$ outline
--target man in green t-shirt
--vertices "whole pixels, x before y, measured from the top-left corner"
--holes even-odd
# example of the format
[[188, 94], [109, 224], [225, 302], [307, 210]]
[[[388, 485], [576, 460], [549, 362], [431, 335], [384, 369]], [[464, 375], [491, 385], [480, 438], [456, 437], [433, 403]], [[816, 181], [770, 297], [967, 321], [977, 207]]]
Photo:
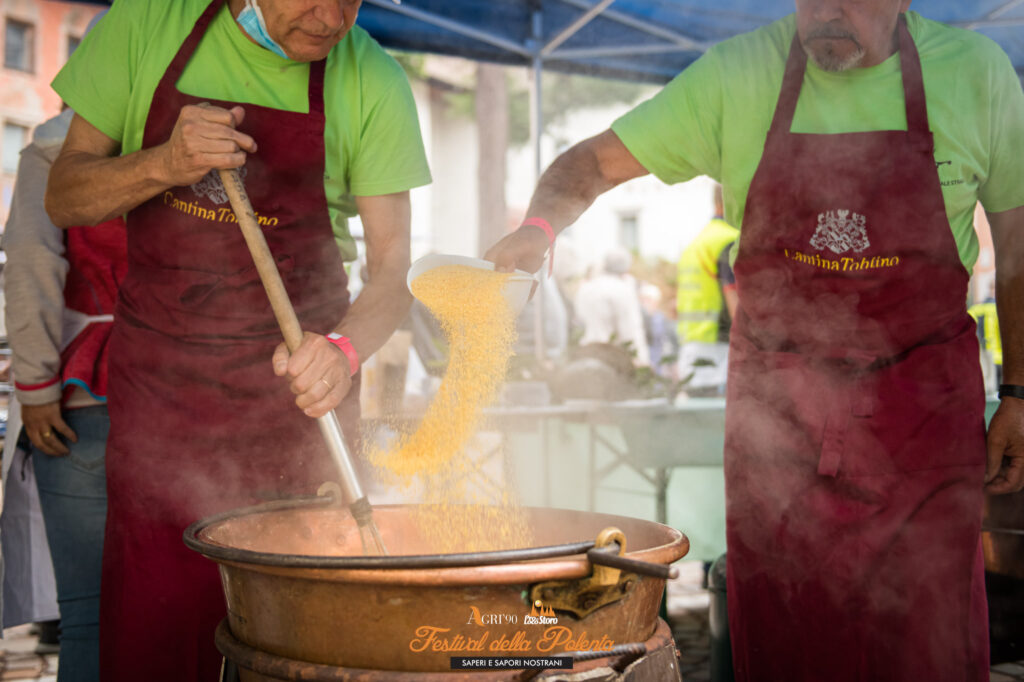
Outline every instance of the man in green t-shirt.
[[[285, 0], [119, 0], [54, 81], [55, 88], [76, 113], [47, 187], [47, 210], [57, 226], [87, 225], [126, 214], [129, 268], [121, 287], [110, 346], [110, 437], [107, 462], [108, 511], [101, 603], [101, 665], [105, 680], [214, 680], [221, 660], [213, 644], [214, 628], [225, 615], [216, 566], [182, 546], [182, 529], [198, 518], [276, 496], [312, 492], [324, 480], [337, 478], [313, 418], [335, 409], [350, 439], [357, 425], [359, 359], [369, 357], [389, 338], [412, 302], [404, 282], [409, 263], [410, 189], [430, 181], [411, 91], [401, 68], [355, 23], [360, 0], [296, 2]], [[216, 170], [238, 168], [305, 334], [300, 348], [288, 354]], [[358, 211], [364, 229], [369, 281], [350, 307], [343, 259], [356, 255], [346, 220]]]
[[[487, 252], [499, 269], [537, 270], [556, 232], [570, 225], [604, 191], [648, 172], [671, 184], [705, 173], [724, 184], [727, 221], [741, 229], [734, 269], [740, 306], [731, 331], [725, 447], [729, 617], [736, 678], [745, 681], [988, 680], [987, 621], [980, 540], [983, 495], [1017, 492], [1024, 487], [1024, 189], [1024, 94], [1006, 55], [982, 35], [937, 24], [908, 11], [911, 0], [796, 0], [796, 14], [715, 46], [650, 100], [614, 122], [611, 129], [568, 150], [543, 174], [522, 227]], [[965, 309], [969, 270], [979, 251], [970, 218], [979, 200], [989, 214], [997, 253], [997, 286], [1004, 359], [1002, 402], [985, 435], [984, 398], [973, 322]]]

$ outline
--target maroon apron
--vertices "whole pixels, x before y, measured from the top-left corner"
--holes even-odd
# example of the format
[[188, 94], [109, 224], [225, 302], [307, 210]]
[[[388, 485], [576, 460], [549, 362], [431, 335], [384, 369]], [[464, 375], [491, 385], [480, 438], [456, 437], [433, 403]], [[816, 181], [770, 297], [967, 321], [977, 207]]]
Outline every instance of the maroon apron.
[[[127, 269], [126, 250], [126, 233], [124, 220], [119, 217], [91, 227], [73, 227], [64, 231], [66, 257], [69, 264], [64, 291], [65, 308], [89, 316], [110, 315], [114, 312], [118, 289]], [[107, 396], [109, 348], [109, 340], [112, 328], [112, 322], [92, 322], [79, 333], [61, 353], [61, 377], [65, 401], [77, 387], [85, 388], [93, 397], [103, 399]]]
[[[128, 217], [129, 270], [120, 292], [111, 348], [111, 429], [107, 458], [109, 507], [104, 555], [101, 619], [101, 664], [104, 682], [216, 680], [221, 660], [213, 644], [214, 627], [227, 613], [215, 564], [183, 546], [182, 532], [189, 523], [205, 516], [287, 494], [312, 493], [323, 480], [336, 478], [315, 422], [298, 409], [285, 379], [273, 375], [270, 356], [282, 337], [223, 188], [213, 172], [196, 185], [168, 189], [131, 211]], [[310, 63], [308, 115], [246, 104], [242, 130], [259, 142], [259, 152], [247, 156], [243, 179], [304, 330], [329, 333], [342, 318], [348, 307], [347, 277], [331, 229], [324, 189], [324, 62]], [[176, 82], [224, 0], [213, 0], [181, 47], [155, 91], [145, 128], [143, 148], [152, 148], [168, 140], [182, 106], [202, 101], [177, 91]], [[358, 420], [358, 383], [338, 411], [344, 427]], [[205, 100], [224, 108], [236, 102]]]
[[741, 308], [731, 335], [725, 463], [727, 497], [728, 605], [736, 674], [739, 681], [987, 681], [987, 624], [980, 542], [985, 456], [984, 398], [974, 326], [966, 311], [968, 275], [959, 258], [946, 213], [933, 154], [918, 52], [901, 16], [898, 34], [908, 130], [825, 135], [790, 133], [807, 57], [795, 36], [765, 150], [748, 195], [735, 270]]

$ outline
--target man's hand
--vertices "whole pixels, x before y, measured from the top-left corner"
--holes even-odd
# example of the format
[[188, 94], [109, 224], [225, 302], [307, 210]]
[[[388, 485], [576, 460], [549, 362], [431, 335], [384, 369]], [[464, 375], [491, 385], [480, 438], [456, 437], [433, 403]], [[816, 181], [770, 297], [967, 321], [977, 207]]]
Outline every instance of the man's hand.
[[990, 494], [1003, 494], [1019, 492], [1024, 488], [1024, 400], [1009, 397], [1002, 400], [989, 425], [987, 440], [988, 460], [985, 491]]
[[285, 344], [280, 344], [275, 350], [272, 361], [275, 375], [289, 377], [291, 391], [297, 396], [295, 402], [309, 417], [320, 417], [336, 407], [348, 393], [352, 385], [349, 359], [338, 347], [331, 343], [322, 335], [305, 332], [301, 344], [294, 354], [290, 354]]
[[526, 226], [504, 237], [487, 251], [484, 258], [495, 263], [495, 270], [503, 272], [510, 272], [515, 269], [523, 270], [534, 274], [541, 266], [550, 241], [542, 229], [532, 226]]
[[40, 405], [21, 405], [21, 413], [23, 426], [33, 446], [49, 456], [66, 456], [70, 450], [56, 434], [62, 435], [72, 442], [77, 442], [77, 435], [62, 419], [59, 401]]
[[244, 120], [244, 109], [238, 105], [229, 110], [218, 107], [189, 105], [182, 108], [169, 140], [162, 145], [165, 161], [166, 182], [172, 186], [187, 186], [199, 181], [212, 169], [229, 169], [241, 167], [245, 163], [246, 153], [254, 153], [258, 147], [252, 137], [235, 129]]

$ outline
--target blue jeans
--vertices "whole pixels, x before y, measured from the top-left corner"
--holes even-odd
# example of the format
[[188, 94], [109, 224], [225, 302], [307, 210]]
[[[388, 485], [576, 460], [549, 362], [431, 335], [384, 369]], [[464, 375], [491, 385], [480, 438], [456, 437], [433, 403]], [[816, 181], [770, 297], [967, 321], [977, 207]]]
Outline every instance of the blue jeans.
[[99, 678], [99, 614], [101, 569], [106, 509], [105, 449], [109, 426], [109, 417], [105, 405], [64, 411], [63, 418], [78, 436], [78, 443], [67, 443], [71, 454], [63, 457], [53, 457], [38, 451], [33, 451], [33, 460], [47, 537], [53, 560], [61, 619], [60, 652], [58, 666], [58, 682], [96, 682]]

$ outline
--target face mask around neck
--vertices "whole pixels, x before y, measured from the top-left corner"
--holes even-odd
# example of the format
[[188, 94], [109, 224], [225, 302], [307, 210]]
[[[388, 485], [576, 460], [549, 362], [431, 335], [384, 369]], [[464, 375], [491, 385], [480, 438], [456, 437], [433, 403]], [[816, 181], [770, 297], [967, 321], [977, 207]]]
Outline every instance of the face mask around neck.
[[288, 59], [287, 53], [270, 37], [262, 14], [255, 0], [245, 0], [245, 6], [239, 14], [236, 21], [248, 35], [260, 45], [284, 58]]

